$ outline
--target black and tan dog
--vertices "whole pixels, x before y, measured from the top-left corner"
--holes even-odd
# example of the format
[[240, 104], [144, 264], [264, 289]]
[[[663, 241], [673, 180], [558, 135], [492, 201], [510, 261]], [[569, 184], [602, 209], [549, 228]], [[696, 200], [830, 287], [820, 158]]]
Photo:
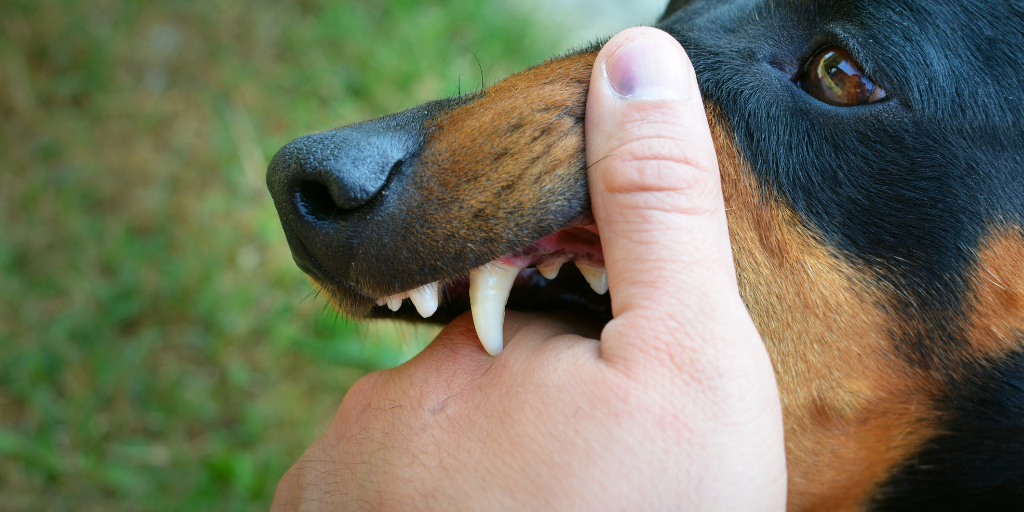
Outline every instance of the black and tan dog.
[[[659, 26], [684, 44], [696, 68], [719, 157], [734, 253], [743, 298], [769, 349], [778, 376], [785, 418], [791, 510], [1024, 510], [1024, 28], [1024, 5], [1014, 0], [673, 0]], [[603, 291], [599, 237], [589, 228], [582, 113], [597, 46], [537, 66], [475, 94], [429, 103], [389, 117], [301, 138], [282, 149], [272, 162], [268, 181], [296, 261], [347, 315], [376, 316], [418, 318], [412, 307], [398, 308], [408, 295], [419, 312], [443, 323], [470, 309], [471, 288], [508, 293], [510, 309], [569, 310], [608, 319], [611, 305]], [[508, 271], [487, 283], [475, 270], [497, 259]], [[486, 345], [493, 312], [479, 305], [478, 331]], [[580, 266], [547, 280], [570, 259]]]

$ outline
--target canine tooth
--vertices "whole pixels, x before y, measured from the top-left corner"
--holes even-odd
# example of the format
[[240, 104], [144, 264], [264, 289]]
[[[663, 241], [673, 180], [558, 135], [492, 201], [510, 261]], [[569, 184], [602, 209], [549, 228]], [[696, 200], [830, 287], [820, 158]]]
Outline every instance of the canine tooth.
[[432, 316], [436, 311], [438, 307], [439, 298], [439, 282], [433, 282], [415, 289], [409, 292], [410, 299], [420, 315], [425, 318]]
[[558, 263], [550, 265], [543, 266], [541, 265], [537, 265], [537, 270], [546, 278], [550, 280], [555, 278], [558, 274], [562, 263]]
[[486, 351], [492, 356], [498, 356], [503, 351], [503, 324], [507, 300], [516, 277], [521, 269], [501, 264], [490, 263], [470, 272], [470, 300], [475, 329]]
[[387, 302], [387, 298], [385, 297], [380, 298], [376, 299], [376, 302], [377, 306], [384, 306]]
[[605, 294], [608, 290], [607, 272], [606, 269], [592, 267], [576, 263], [576, 266], [595, 292], [599, 294]]

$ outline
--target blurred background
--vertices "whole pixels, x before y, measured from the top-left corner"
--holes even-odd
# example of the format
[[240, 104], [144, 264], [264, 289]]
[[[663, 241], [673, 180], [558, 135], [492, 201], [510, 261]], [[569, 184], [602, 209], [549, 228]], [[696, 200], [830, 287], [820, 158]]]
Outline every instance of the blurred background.
[[278, 478], [325, 428], [349, 386], [367, 372], [400, 364], [421, 349], [438, 330], [405, 324], [352, 322], [333, 313], [293, 264], [263, 180], [267, 163], [278, 147], [303, 133], [335, 127], [493, 83], [514, 71], [622, 28], [655, 21], [666, 1], [302, 0], [0, 0], [0, 511], [267, 510]]

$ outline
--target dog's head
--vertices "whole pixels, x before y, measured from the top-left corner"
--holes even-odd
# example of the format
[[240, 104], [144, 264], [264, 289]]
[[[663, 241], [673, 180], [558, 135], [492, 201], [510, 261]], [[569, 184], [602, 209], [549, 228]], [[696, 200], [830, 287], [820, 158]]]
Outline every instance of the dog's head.
[[[1009, 0], [867, 0], [861, 1], [673, 0], [659, 26], [683, 43], [696, 68], [717, 148], [741, 293], [772, 355], [783, 400], [792, 510], [918, 509], [1017, 506], [1024, 502], [1024, 178], [1023, 82], [1024, 7]], [[296, 262], [345, 314], [392, 318], [379, 299], [438, 282], [445, 286], [441, 306], [430, 319], [445, 322], [470, 309], [467, 278], [472, 270], [497, 259], [525, 266], [572, 259], [600, 267], [600, 243], [589, 221], [582, 117], [596, 46], [539, 65], [474, 94], [433, 102], [388, 117], [296, 139], [276, 155], [267, 178]], [[511, 309], [575, 311], [608, 320], [611, 304], [572, 269], [551, 281], [528, 269], [517, 279], [508, 302]], [[414, 308], [405, 307], [396, 316], [417, 320]]]

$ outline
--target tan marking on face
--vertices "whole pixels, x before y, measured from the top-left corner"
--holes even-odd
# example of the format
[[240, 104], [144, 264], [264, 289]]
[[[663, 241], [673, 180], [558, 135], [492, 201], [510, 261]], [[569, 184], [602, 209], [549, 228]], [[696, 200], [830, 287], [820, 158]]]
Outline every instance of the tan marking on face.
[[977, 362], [995, 360], [1022, 348], [1022, 336], [1024, 332], [1024, 238], [1019, 227], [995, 229], [981, 245], [972, 278], [972, 291], [967, 294], [971, 299], [965, 308], [969, 319], [966, 336], [971, 348], [967, 353]]
[[899, 463], [911, 456], [936, 430], [936, 413], [929, 407], [941, 386], [909, 365], [898, 353], [891, 333], [900, 331], [883, 309], [894, 291], [828, 248], [783, 202], [758, 186], [738, 152], [732, 136], [712, 108], [709, 117], [718, 154], [733, 250], [743, 298], [767, 346], [777, 375], [784, 412], [789, 484], [788, 508], [792, 511], [837, 511], [858, 510]]
[[[425, 148], [418, 165], [415, 185], [420, 191], [423, 215], [437, 217], [425, 225], [439, 232], [423, 236], [424, 240], [457, 240], [461, 244], [469, 243], [482, 257], [496, 258], [563, 227], [573, 218], [566, 218], [566, 190], [580, 191], [571, 199], [579, 199], [582, 206], [572, 213], [573, 217], [587, 211], [586, 176], [582, 121], [591, 72], [596, 53], [584, 53], [551, 61], [513, 76], [485, 90], [479, 99], [440, 116], [429, 123]], [[460, 245], [457, 250], [464, 252], [466, 245]]]

